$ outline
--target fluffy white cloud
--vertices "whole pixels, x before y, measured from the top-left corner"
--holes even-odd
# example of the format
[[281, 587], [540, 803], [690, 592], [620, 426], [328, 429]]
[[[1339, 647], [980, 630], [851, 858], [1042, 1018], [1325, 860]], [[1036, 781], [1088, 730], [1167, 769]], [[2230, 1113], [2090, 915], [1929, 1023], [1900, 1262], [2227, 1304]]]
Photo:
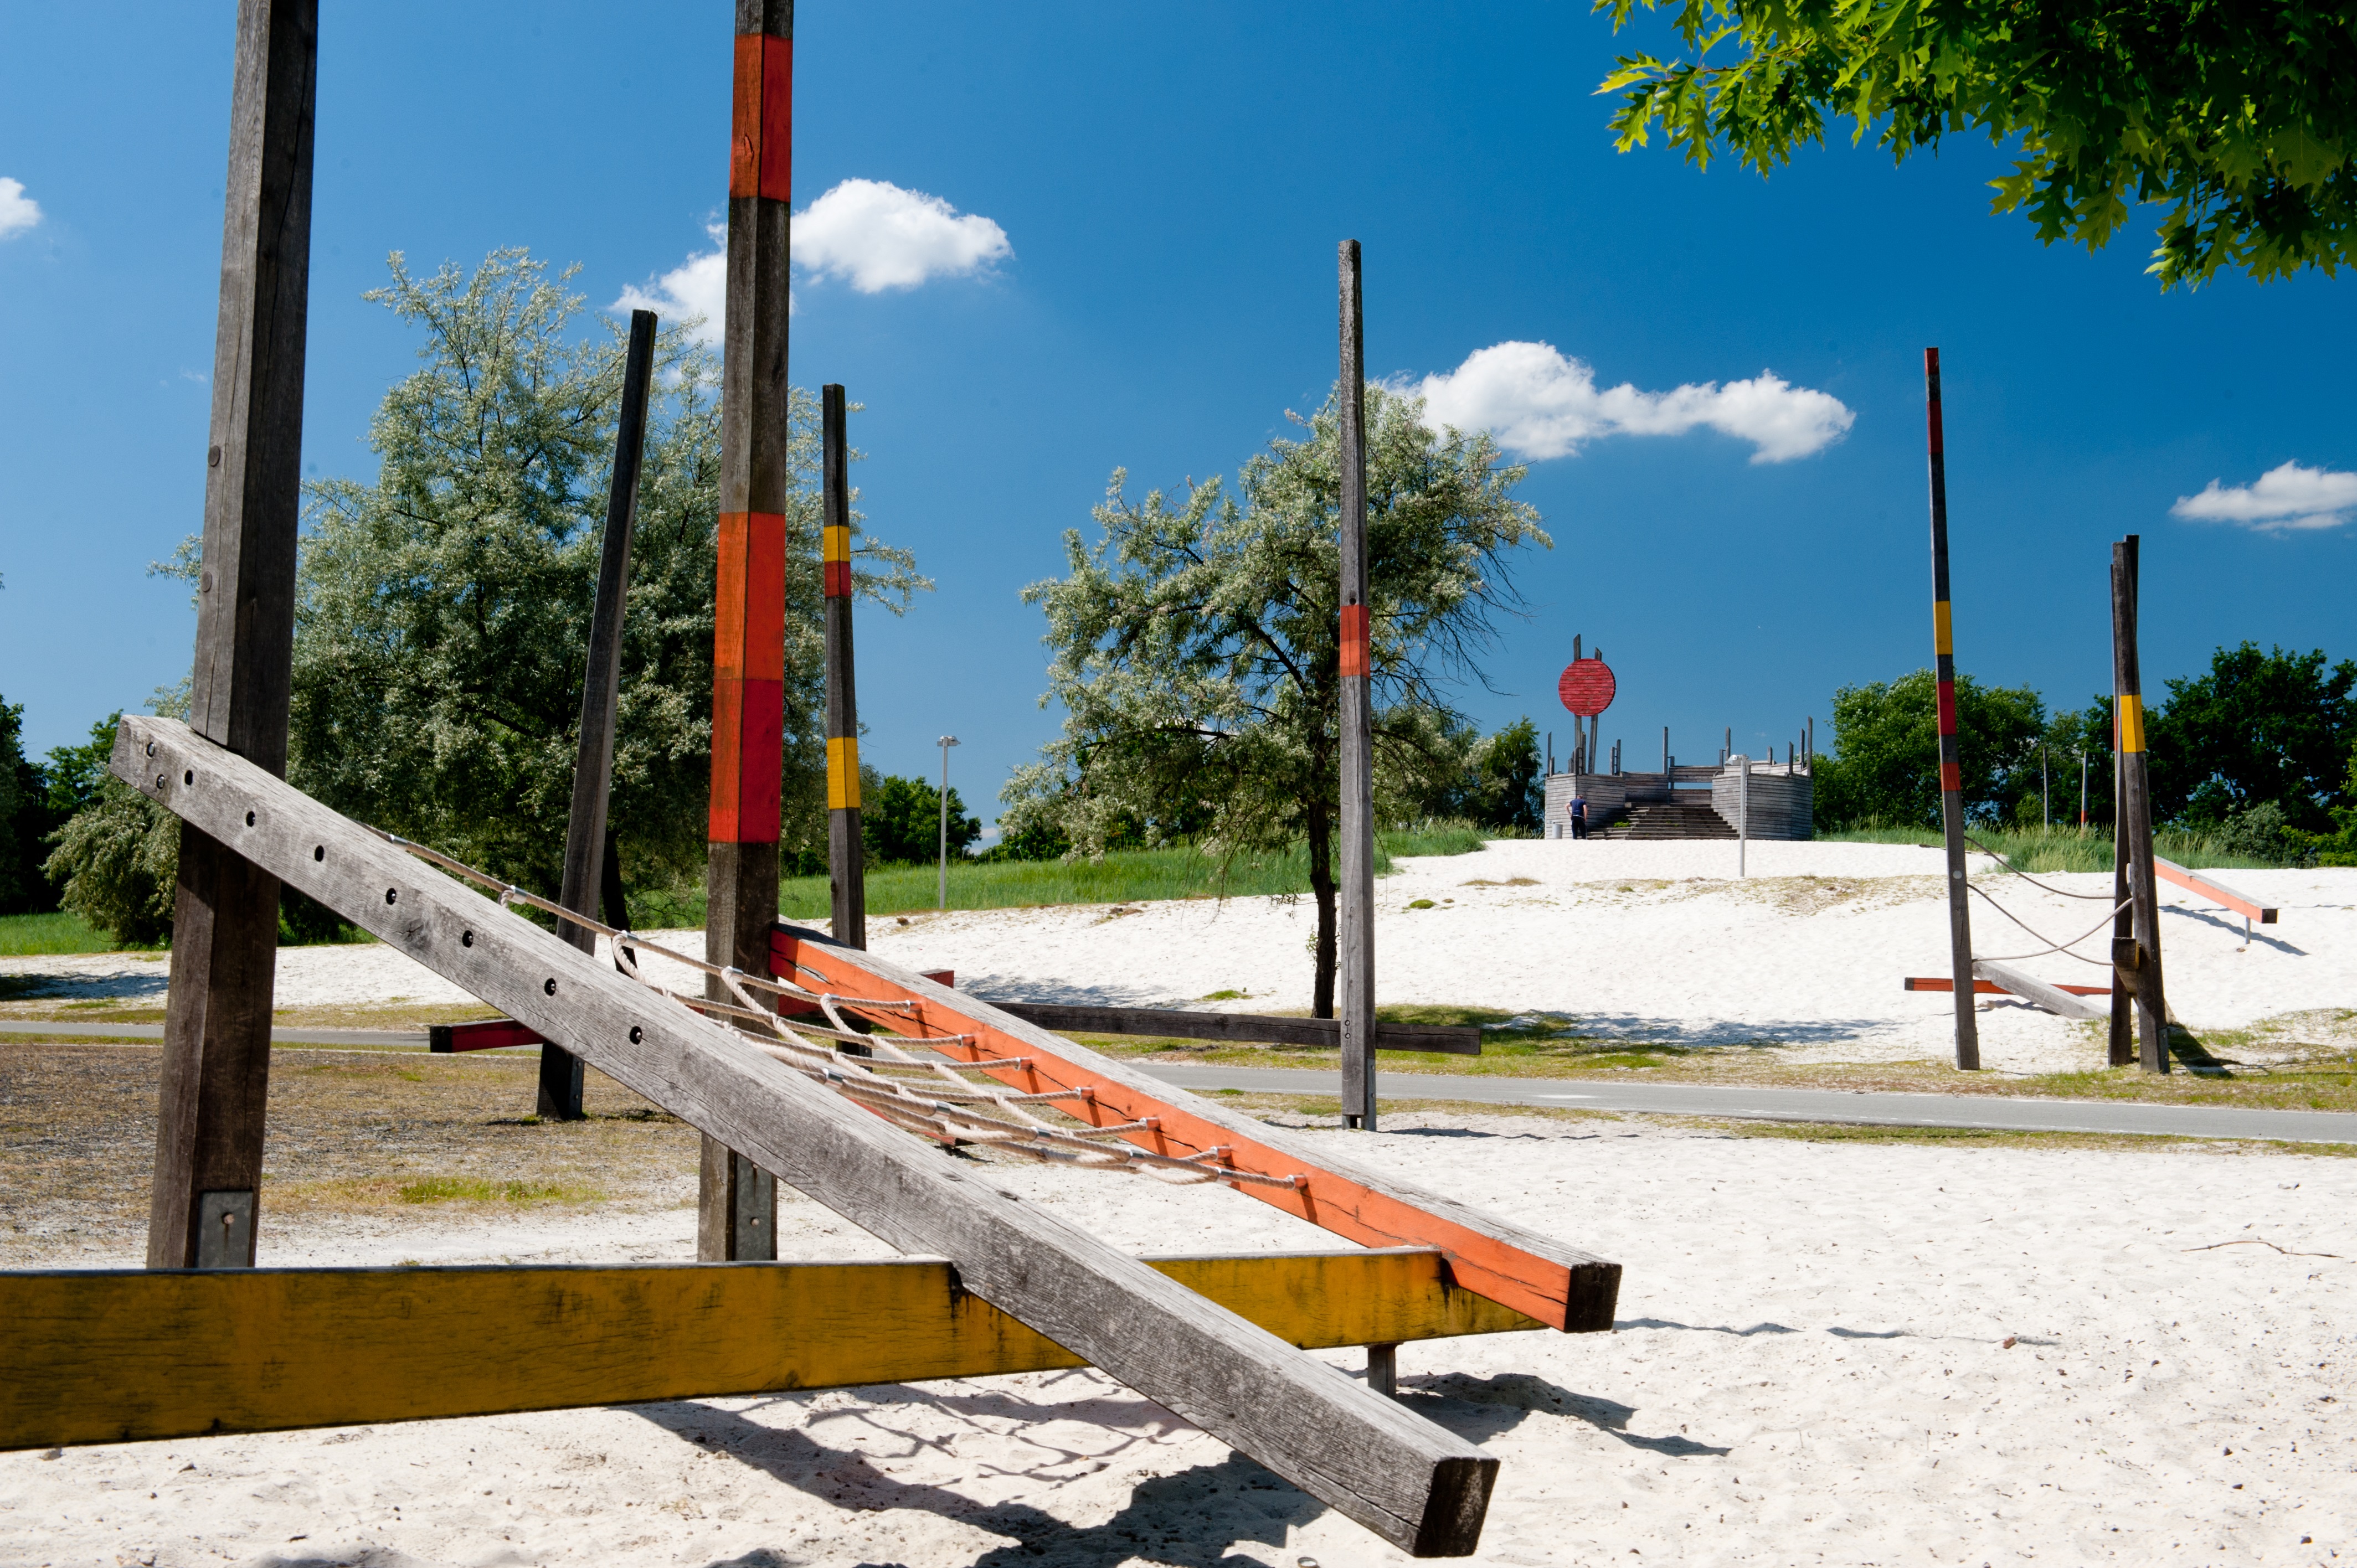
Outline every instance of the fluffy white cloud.
[[794, 264], [814, 275], [842, 278], [863, 294], [913, 287], [933, 277], [968, 274], [1012, 254], [1007, 236], [996, 222], [980, 215], [960, 214], [942, 199], [880, 181], [853, 178], [842, 181], [793, 218], [791, 244]]
[[[791, 219], [792, 263], [810, 275], [844, 279], [863, 294], [910, 288], [935, 277], [970, 274], [1013, 253], [1006, 233], [996, 222], [978, 215], [962, 214], [940, 198], [872, 179], [845, 179]], [[717, 345], [722, 336], [725, 310], [725, 227], [708, 229], [717, 249], [694, 254], [646, 287], [626, 286], [612, 309], [653, 309], [668, 319], [701, 318], [698, 338]]]
[[0, 241], [31, 229], [39, 223], [42, 214], [38, 205], [25, 195], [25, 188], [21, 182], [12, 177], [0, 177]]
[[627, 285], [611, 308], [618, 312], [638, 309], [651, 309], [668, 321], [697, 320], [695, 337], [705, 344], [719, 344], [725, 321], [726, 230], [716, 224], [706, 231], [721, 249], [692, 254], [682, 265], [661, 275], [649, 289]]
[[2264, 532], [2330, 528], [2346, 522], [2357, 506], [2357, 474], [2303, 467], [2292, 460], [2266, 472], [2252, 485], [2225, 488], [2214, 478], [2199, 495], [2179, 498], [2171, 508], [2172, 515], [2188, 520], [2229, 522]]
[[1437, 425], [1489, 430], [1512, 454], [1541, 460], [1572, 454], [1586, 441], [1618, 435], [1668, 436], [1706, 426], [1754, 445], [1753, 463], [1776, 463], [1813, 455], [1841, 437], [1854, 424], [1856, 414], [1831, 394], [1792, 385], [1767, 370], [1752, 381], [1682, 385], [1667, 392], [1642, 392], [1628, 382], [1599, 391], [1590, 366], [1544, 343], [1508, 341], [1474, 352], [1455, 371], [1428, 376], [1408, 389], [1425, 397], [1428, 420]]

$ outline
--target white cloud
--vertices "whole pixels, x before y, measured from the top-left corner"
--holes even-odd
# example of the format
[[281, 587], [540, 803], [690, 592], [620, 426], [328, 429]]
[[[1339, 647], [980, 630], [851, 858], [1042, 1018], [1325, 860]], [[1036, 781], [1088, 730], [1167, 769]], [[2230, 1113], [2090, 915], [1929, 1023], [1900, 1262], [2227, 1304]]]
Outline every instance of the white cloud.
[[2263, 532], [2330, 528], [2346, 522], [2357, 506], [2357, 474], [2304, 467], [2287, 460], [2250, 485], [2224, 488], [2214, 478], [2200, 494], [2179, 498], [2171, 508], [2172, 515], [2188, 520], [2229, 522]]
[[[826, 192], [791, 220], [792, 262], [807, 274], [844, 279], [863, 294], [914, 287], [934, 277], [966, 275], [1013, 254], [1004, 229], [986, 217], [958, 213], [945, 199], [879, 181], [848, 178]], [[694, 253], [646, 287], [626, 286], [612, 309], [653, 309], [668, 319], [702, 318], [696, 337], [712, 345], [721, 340], [725, 316], [726, 228], [717, 224], [707, 229], [717, 249]]]
[[715, 224], [706, 231], [721, 249], [693, 254], [680, 266], [656, 278], [651, 289], [627, 285], [611, 308], [617, 312], [641, 309], [652, 310], [667, 321], [698, 320], [694, 337], [706, 344], [717, 345], [721, 341], [725, 321], [726, 229]]
[[855, 178], [842, 181], [793, 218], [792, 244], [794, 263], [813, 275], [843, 278], [863, 294], [913, 287], [935, 276], [964, 275], [1012, 254], [1007, 237], [999, 224], [981, 215], [960, 214], [944, 199], [883, 182]]
[[10, 177], [0, 177], [0, 241], [31, 229], [40, 222], [43, 215], [38, 204], [25, 195], [25, 188], [20, 181]]
[[1643, 392], [1628, 383], [1598, 391], [1591, 366], [1544, 343], [1508, 341], [1474, 352], [1453, 372], [1428, 376], [1410, 389], [1426, 398], [1427, 418], [1437, 425], [1489, 430], [1514, 455], [1536, 460], [1574, 454], [1584, 442], [1617, 435], [1669, 436], [1705, 426], [1752, 443], [1754, 463], [1776, 463], [1813, 455], [1840, 438], [1854, 424], [1856, 413], [1829, 393], [1794, 386], [1765, 370], [1756, 380], [1684, 385], [1666, 392]]

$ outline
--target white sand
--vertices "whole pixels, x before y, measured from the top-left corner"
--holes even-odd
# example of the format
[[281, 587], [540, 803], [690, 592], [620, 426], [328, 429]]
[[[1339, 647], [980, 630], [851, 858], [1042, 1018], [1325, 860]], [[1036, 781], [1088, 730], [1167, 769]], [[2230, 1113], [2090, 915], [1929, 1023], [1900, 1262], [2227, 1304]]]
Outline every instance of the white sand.
[[[2357, 1560], [2357, 1430], [2347, 1412], [2357, 1328], [2357, 1163], [2315, 1156], [1820, 1144], [1499, 1116], [1401, 1118], [1353, 1145], [1365, 1158], [1625, 1263], [1618, 1333], [1442, 1341], [1402, 1349], [1405, 1398], [1504, 1462], [1480, 1560], [1521, 1564], [1670, 1559], [1711, 1563], [2316, 1563]], [[1329, 1565], [1402, 1561], [1370, 1536], [1161, 1410], [1090, 1372], [812, 1394], [0, 1455], [0, 1563], [764, 1563]], [[1900, 993], [1899, 977], [1944, 969], [1936, 855], [1873, 845], [1755, 845], [1756, 882], [1681, 880], [1731, 869], [1732, 845], [1519, 843], [1411, 865], [1381, 884], [1383, 996], [1562, 1013], [1587, 1026], [1684, 1042], [1775, 1039], [1824, 1059], [1941, 1054], [1947, 999]], [[1308, 906], [1259, 900], [879, 920], [878, 950], [988, 994], [1169, 1003], [1236, 988], [1246, 1009], [1306, 1004]], [[2357, 871], [2232, 874], [2286, 913], [2244, 951], [2240, 927], [2172, 894], [2166, 947], [2176, 1008], [2199, 1029], [2357, 1004]], [[456, 1227], [337, 1219], [269, 1230], [265, 1263], [687, 1259], [694, 1217], [685, 1208]], [[1007, 1178], [1115, 1243], [1146, 1251], [1329, 1245], [1330, 1240], [1233, 1192], [1016, 1167]], [[305, 950], [281, 955], [282, 1005], [449, 997], [442, 983], [382, 948]], [[1986, 1049], [2002, 1066], [2080, 1060], [2074, 1026], [2004, 1004], [1984, 1015]], [[875, 1240], [813, 1204], [781, 1214], [782, 1251], [803, 1258], [877, 1255]], [[7, 965], [89, 985], [158, 983], [162, 965], [38, 959]], [[2011, 886], [2007, 903], [2040, 929], [2074, 935], [2102, 910]], [[1994, 921], [1975, 913], [1984, 951], [2010, 952]]]
[[[2321, 1158], [1800, 1144], [1501, 1117], [1399, 1125], [1354, 1145], [1377, 1163], [1622, 1261], [1627, 1270], [1615, 1335], [1494, 1337], [1404, 1347], [1401, 1378], [1410, 1405], [1484, 1445], [1503, 1463], [1480, 1561], [1527, 1564], [1670, 1560], [1709, 1563], [2325, 1563], [2357, 1558], [2357, 1429], [2348, 1412], [2357, 1359], [2357, 1164]], [[498, 1418], [0, 1455], [0, 1563], [534, 1563], [1266, 1564], [1399, 1563], [1400, 1555], [1162, 1410], [1088, 1372]], [[1325, 1244], [1322, 1236], [1235, 1193], [1017, 1167], [1009, 1179], [1119, 1244], [1154, 1251]], [[461, 1233], [340, 1227], [270, 1240], [269, 1263], [689, 1256], [693, 1219], [683, 1210], [616, 1224], [575, 1219]], [[876, 1255], [878, 1245], [813, 1204], [792, 1203], [780, 1224], [792, 1256]]]
[[[1377, 884], [1379, 991], [1384, 1002], [1473, 1004], [1554, 1015], [1587, 1033], [1687, 1045], [1778, 1046], [1794, 1062], [1944, 1058], [1953, 1035], [1948, 996], [1900, 990], [1904, 977], [1947, 974], [1947, 916], [1939, 851], [1868, 843], [1760, 843], [1748, 846], [1748, 878], [1736, 881], [1734, 843], [1505, 841], [1469, 855], [1414, 859]], [[1277, 1010], [1308, 1007], [1314, 908], [1308, 899], [1258, 897], [1141, 904], [961, 912], [870, 920], [873, 950], [904, 964], [954, 969], [960, 987], [987, 998]], [[2163, 884], [2164, 948], [2172, 1011], [2199, 1033], [2357, 1006], [2357, 868], [2218, 873], [2233, 886], [2283, 908], [2279, 925], [2256, 928], [2246, 946], [2242, 921], [2200, 896]], [[465, 993], [395, 951], [373, 945], [286, 950], [280, 954], [276, 1001], [281, 1007], [464, 1003]], [[1982, 1008], [1983, 1061], [1993, 1069], [2026, 1072], [2089, 1065], [2101, 1056], [2093, 1032], [2022, 1004], [1993, 999]], [[2046, 939], [2076, 939], [2105, 921], [2108, 874], [2040, 876], [2067, 897], [2002, 874], [1976, 854], [1975, 883]], [[160, 1003], [167, 965], [124, 954], [0, 961], [0, 974], [41, 975], [46, 1000], [111, 996]], [[1975, 951], [2002, 958], [2046, 946], [1975, 897]], [[2107, 984], [2107, 966], [2051, 954], [2023, 960], [2019, 967], [2053, 982]], [[659, 938], [700, 953], [700, 932], [672, 932]], [[2108, 950], [2101, 932], [2077, 948], [2099, 959]], [[2265, 1038], [2235, 1045], [2238, 1055], [2266, 1054]]]

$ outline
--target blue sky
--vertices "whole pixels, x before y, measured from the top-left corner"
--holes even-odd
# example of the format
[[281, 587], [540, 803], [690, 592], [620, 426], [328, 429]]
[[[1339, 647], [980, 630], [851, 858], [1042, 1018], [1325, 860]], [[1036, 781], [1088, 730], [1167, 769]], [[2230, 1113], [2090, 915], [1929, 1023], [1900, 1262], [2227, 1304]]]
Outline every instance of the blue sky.
[[[1567, 736], [1553, 687], [1576, 631], [1604, 650], [1621, 682], [1603, 731], [1651, 759], [1665, 724], [1684, 757], [1786, 738], [1843, 683], [1889, 677], [1930, 660], [1920, 349], [1943, 349], [1960, 665], [2075, 705], [2107, 682], [2107, 541], [2144, 534], [2147, 688], [2243, 639], [2357, 656], [2352, 283], [2318, 277], [2163, 296], [2147, 276], [2144, 228], [2096, 256], [2039, 245], [2025, 220], [1986, 212], [1997, 153], [1964, 140], [1900, 170], [1869, 148], [1814, 151], [1772, 178], [1611, 147], [1593, 89], [1617, 50], [1607, 24], [1575, 6], [963, 6], [804, 2], [797, 27], [796, 206], [855, 179], [888, 183], [997, 226], [1006, 252], [939, 220], [931, 276], [916, 286], [861, 288], [910, 261], [841, 211], [831, 269], [799, 280], [792, 376], [850, 388], [867, 516], [941, 585], [903, 620], [866, 615], [859, 645], [866, 756], [888, 772], [931, 771], [936, 735], [961, 734], [955, 777], [976, 807], [1049, 736], [1038, 613], [1018, 604], [1121, 465], [1137, 489], [1225, 473], [1322, 396], [1334, 372], [1334, 243], [1365, 242], [1370, 370], [1418, 384], [1500, 343], [1541, 343], [1643, 393], [1775, 375], [1803, 428], [1837, 399], [1846, 433], [1771, 463], [1724, 396], [1698, 401], [1738, 433], [1619, 434], [1557, 374], [1552, 423], [1512, 376], [1459, 398], [1547, 451], [1523, 487], [1557, 541], [1521, 568], [1533, 618], [1508, 626], [1466, 708], [1487, 727], [1525, 714]], [[144, 572], [199, 522], [230, 82], [231, 6], [156, 7], [128, 31], [105, 9], [8, 5], [0, 120], [0, 695], [21, 703], [33, 750], [67, 741], [185, 671], [193, 621], [181, 586]], [[367, 477], [366, 420], [414, 348], [385, 311], [360, 300], [396, 248], [421, 270], [511, 243], [583, 268], [576, 285], [601, 307], [705, 253], [726, 187], [727, 5], [328, 4], [324, 7], [305, 469]], [[2208, 521], [2171, 515], [2216, 480], [2224, 492]], [[2253, 527], [2288, 508], [2310, 527]]]

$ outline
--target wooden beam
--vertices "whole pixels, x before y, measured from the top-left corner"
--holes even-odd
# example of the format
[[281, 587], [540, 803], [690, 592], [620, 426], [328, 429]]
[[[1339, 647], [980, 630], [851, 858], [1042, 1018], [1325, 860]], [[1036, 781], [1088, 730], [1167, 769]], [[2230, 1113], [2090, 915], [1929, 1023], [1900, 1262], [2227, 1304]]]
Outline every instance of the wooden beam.
[[[606, 890], [609, 840], [608, 822], [618, 703], [619, 669], [636, 504], [658, 318], [651, 311], [633, 310], [629, 335], [598, 575], [586, 659], [576, 758], [559, 901], [568, 910], [587, 915], [596, 911]], [[555, 1120], [582, 1120], [584, 1074], [579, 1059], [558, 1045], [547, 1044], [540, 1055], [536, 1113]], [[595, 953], [596, 935], [586, 927], [560, 921], [560, 933], [582, 951]]]
[[1345, 1125], [1374, 1132], [1378, 1117], [1374, 1059], [1375, 992], [1372, 723], [1372, 634], [1366, 532], [1366, 457], [1361, 245], [1351, 239], [1339, 246], [1340, 365], [1338, 383], [1340, 472], [1339, 517], [1340, 808], [1338, 872], [1339, 923], [1335, 997], [1341, 1062], [1341, 1111]]
[[[195, 730], [274, 776], [285, 770], [296, 585], [317, 62], [317, 0], [241, 0], [238, 19], [190, 715]], [[184, 823], [180, 835], [147, 1250], [149, 1267], [245, 1267], [253, 1262], [264, 1143], [280, 888], [277, 880], [200, 830]]]
[[[1950, 993], [1953, 989], [1953, 982], [1946, 977], [1908, 977], [1902, 981], [1902, 989], [1910, 992]], [[2075, 996], [2108, 996], [2110, 990], [2108, 986], [2061, 984], [2053, 988]], [[2007, 987], [1993, 980], [1983, 978], [1975, 981], [1974, 988], [1976, 994], [2004, 995], [2014, 994]]]
[[[548, 1036], [564, 1038], [591, 1065], [901, 1251], [951, 1258], [964, 1288], [1289, 1479], [1394, 1544], [1418, 1555], [1463, 1555], [1476, 1545], [1497, 1463], [1467, 1442], [1347, 1380], [1264, 1331], [886, 1123], [765, 1055], [750, 1042], [618, 973], [171, 720], [136, 715], [121, 721], [112, 768], [141, 791], [451, 983]], [[958, 994], [898, 969], [895, 980], [954, 1004]], [[876, 963], [845, 949], [803, 943], [798, 962], [815, 953]], [[1458, 1282], [1496, 1301], [1500, 1297], [1450, 1255]]]
[[[783, 671], [786, 516], [791, 495], [788, 358], [790, 318], [789, 244], [793, 46], [793, 0], [736, 0], [728, 198], [726, 232], [712, 746], [705, 953], [712, 961], [759, 972], [778, 905], [783, 742]], [[738, 1152], [707, 1141], [699, 1168], [699, 1256], [706, 1261], [774, 1257], [774, 1178]], [[724, 982], [707, 977], [709, 999], [729, 1001]]]
[[[500, 1018], [428, 1026], [429, 1051], [437, 1055], [547, 1044], [536, 1031], [511, 1019]], [[814, 1015], [823, 1012], [817, 1004], [790, 998], [781, 1000], [777, 1011], [787, 1016]], [[926, 978], [945, 986], [954, 986], [953, 970], [924, 971]]]
[[2103, 1021], [2108, 1018], [2108, 1007], [2096, 1007], [2071, 991], [2037, 978], [1998, 961], [1981, 960], [1975, 962], [1975, 975], [2003, 984], [2008, 992], [2063, 1018], [2086, 1021]]
[[1972, 997], [1972, 949], [1953, 650], [1941, 367], [1938, 348], [1924, 349], [1934, 617], [1935, 671], [1939, 770], [1949, 908], [1953, 987], [1955, 993], [1953, 1053], [1958, 1070], [1980, 1069], [1977, 1026]]
[[846, 408], [844, 387], [831, 382], [822, 388], [822, 559], [825, 684], [826, 777], [832, 934], [849, 948], [866, 948], [865, 864], [855, 667]]
[[[1006, 1374], [1084, 1366], [1087, 1362], [963, 1289], [950, 1262], [912, 1259], [866, 1262], [253, 1270], [228, 1275], [188, 1272], [70, 1271], [0, 1273], [0, 1314], [9, 1325], [12, 1353], [0, 1366], [0, 1449], [139, 1441]], [[1541, 1326], [1454, 1287], [1437, 1251], [1401, 1250], [1144, 1258], [1145, 1265], [1297, 1348], [1318, 1348], [1535, 1329]], [[539, 1353], [552, 1336], [568, 1346], [564, 1358]]]
[[2229, 888], [2223, 884], [2156, 855], [2151, 862], [2159, 877], [2216, 901], [2230, 910], [2264, 924], [2274, 924], [2278, 922], [2278, 908], [2262, 905], [2256, 900]]
[[[1443, 1250], [1460, 1285], [1567, 1332], [1608, 1331], [1612, 1326], [1620, 1267], [1556, 1240], [1355, 1162], [1328, 1140], [1270, 1125], [1157, 1079], [1134, 1065], [1099, 1055], [985, 1002], [937, 986], [882, 958], [804, 941], [786, 954], [802, 980], [848, 996], [917, 1002], [914, 1012], [874, 1010], [873, 1020], [930, 1039], [938, 1052], [961, 1059], [1021, 1058], [1024, 1064], [992, 1075], [1028, 1092], [1089, 1086], [1094, 1099], [1074, 1113], [1101, 1126], [1155, 1118], [1156, 1127], [1125, 1134], [1127, 1141], [1154, 1152], [1189, 1157], [1219, 1147], [1234, 1167], [1273, 1175], [1303, 1175], [1307, 1184], [1294, 1189], [1240, 1184], [1237, 1190], [1368, 1246], [1429, 1245]], [[971, 1036], [969, 1045], [944, 1036]]]
[[[1125, 1035], [1335, 1047], [1341, 1043], [1342, 1021], [1185, 1010], [1061, 1004], [1003, 1001], [993, 1004], [997, 1009], [1055, 1032]], [[1481, 1032], [1478, 1027], [1405, 1025], [1378, 1021], [1372, 1028], [1372, 1049], [1480, 1056]]]

